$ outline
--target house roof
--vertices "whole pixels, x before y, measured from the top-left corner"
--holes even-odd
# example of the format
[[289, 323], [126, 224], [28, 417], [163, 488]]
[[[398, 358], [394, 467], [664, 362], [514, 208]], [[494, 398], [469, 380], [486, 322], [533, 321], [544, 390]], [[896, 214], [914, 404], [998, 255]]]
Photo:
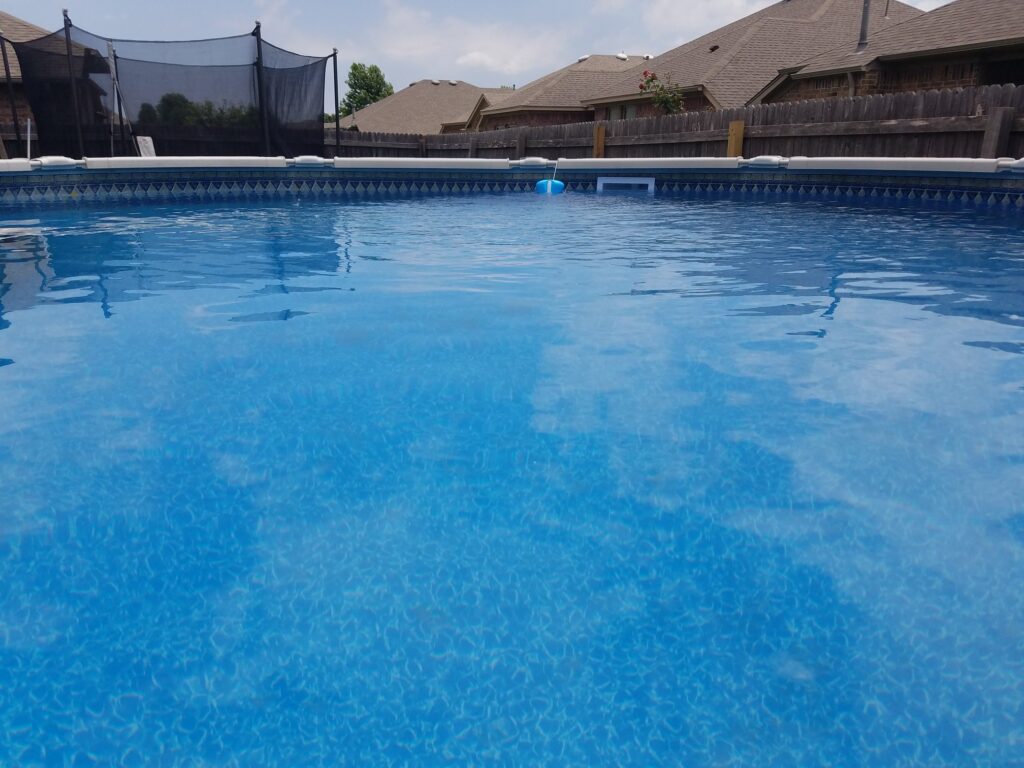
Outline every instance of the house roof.
[[[770, 6], [654, 58], [635, 68], [617, 82], [590, 99], [590, 103], [610, 102], [627, 98], [644, 98], [638, 89], [643, 69], [651, 69], [662, 79], [682, 88], [702, 90], [712, 103], [721, 109], [744, 106], [785, 68], [793, 66], [813, 55], [859, 37], [864, 0], [782, 0]], [[869, 29], [871, 34], [921, 15], [921, 11], [896, 0], [875, 0], [871, 7]]]
[[[39, 38], [51, 34], [51, 31], [24, 21], [6, 12], [0, 11], [0, 28], [4, 37], [15, 42], [22, 42]], [[22, 78], [20, 64], [12, 46], [5, 42], [10, 69], [12, 82], [20, 82]], [[0, 82], [6, 82], [5, 74], [0, 67]]]
[[382, 100], [368, 106], [341, 120], [341, 128], [358, 127], [361, 131], [418, 134], [440, 134], [443, 124], [456, 121], [474, 108], [482, 94], [499, 90], [482, 88], [463, 81], [435, 80], [426, 79], [418, 81]]
[[493, 89], [484, 89], [473, 108], [457, 118], [443, 123], [443, 127], [463, 129], [472, 124], [483, 110], [500, 105], [516, 93], [513, 88], [506, 87]]
[[835, 48], [802, 62], [799, 70], [792, 75], [801, 78], [839, 72], [860, 70], [878, 60], [907, 58], [965, 51], [982, 48], [1024, 44], [1024, 2], [1020, 0], [956, 0], [950, 4], [881, 31], [869, 38], [867, 45], [859, 52], [853, 43]]
[[585, 110], [584, 100], [608, 87], [620, 79], [623, 73], [646, 61], [644, 56], [619, 54], [615, 55], [591, 55], [531, 82], [515, 91], [512, 96], [501, 103], [484, 110], [482, 114], [489, 115], [534, 110]]

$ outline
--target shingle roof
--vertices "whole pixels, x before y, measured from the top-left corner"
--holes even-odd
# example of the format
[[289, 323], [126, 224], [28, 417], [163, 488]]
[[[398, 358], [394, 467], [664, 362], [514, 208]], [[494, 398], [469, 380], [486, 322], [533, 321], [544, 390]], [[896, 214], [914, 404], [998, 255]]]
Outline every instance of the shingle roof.
[[793, 77], [806, 77], [833, 72], [858, 70], [875, 60], [890, 58], [900, 58], [1024, 43], [1024, 0], [957, 0], [952, 3], [882, 31], [869, 38], [867, 46], [858, 52], [853, 44], [835, 48], [802, 62], [802, 67]]
[[[22, 42], [37, 39], [52, 33], [50, 31], [24, 21], [0, 10], [0, 28], [4, 37], [15, 42]], [[21, 82], [21, 68], [13, 48], [10, 44], [4, 43], [7, 50], [8, 60], [11, 71], [11, 82]], [[0, 61], [0, 82], [5, 82], [6, 78]]]
[[[857, 38], [860, 30], [864, 0], [782, 0], [775, 4], [665, 53], [631, 70], [629, 74], [591, 99], [591, 103], [639, 96], [638, 87], [643, 69], [655, 71], [663, 81], [667, 78], [675, 85], [685, 88], [701, 87], [712, 102], [721, 108], [739, 107], [747, 103], [785, 68], [793, 66], [813, 55]], [[869, 28], [873, 34], [922, 14], [919, 10], [896, 0], [876, 0], [872, 3]]]
[[591, 55], [531, 82], [515, 91], [512, 96], [499, 105], [484, 110], [484, 114], [499, 114], [537, 109], [556, 110], [585, 110], [583, 100], [617, 82], [624, 72], [634, 68], [645, 60], [643, 56], [631, 55], [623, 59], [616, 55]]
[[444, 126], [451, 127], [464, 128], [473, 121], [480, 112], [489, 108], [501, 105], [517, 92], [513, 89], [508, 87], [498, 88], [482, 89], [482, 93], [472, 108], [467, 112], [454, 119], [445, 121]]
[[433, 80], [426, 79], [413, 83], [408, 87], [341, 120], [341, 128], [349, 128], [355, 125], [362, 131], [419, 134], [439, 134], [443, 124], [456, 121], [474, 108], [482, 94], [496, 90], [482, 88], [463, 81]]

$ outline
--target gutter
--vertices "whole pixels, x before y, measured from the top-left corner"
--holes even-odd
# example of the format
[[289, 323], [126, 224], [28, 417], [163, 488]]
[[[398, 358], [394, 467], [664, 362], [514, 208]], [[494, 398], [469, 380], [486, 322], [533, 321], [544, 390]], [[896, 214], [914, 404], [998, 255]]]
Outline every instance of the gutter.
[[480, 113], [482, 117], [506, 114], [513, 114], [523, 112], [588, 112], [592, 110], [587, 106], [542, 106], [520, 105], [515, 107], [499, 108], [483, 110]]

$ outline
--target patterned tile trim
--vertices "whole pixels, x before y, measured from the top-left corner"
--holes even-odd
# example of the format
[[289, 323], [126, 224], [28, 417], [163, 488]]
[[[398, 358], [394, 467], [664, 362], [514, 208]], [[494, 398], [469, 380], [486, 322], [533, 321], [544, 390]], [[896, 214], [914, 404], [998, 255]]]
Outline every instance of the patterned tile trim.
[[270, 198], [436, 194], [446, 195], [533, 191], [533, 183], [525, 181], [493, 181], [354, 180], [342, 181], [302, 180], [289, 179], [283, 180], [197, 181], [128, 181], [120, 183], [80, 183], [40, 184], [0, 187], [0, 204], [28, 204], [189, 199]]
[[[532, 192], [538, 174], [464, 174], [447, 178], [431, 174], [406, 173], [384, 177], [372, 174], [339, 176], [331, 173], [270, 175], [249, 172], [228, 174], [213, 179], [198, 173], [171, 173], [154, 178], [133, 174], [93, 174], [81, 172], [45, 175], [34, 173], [0, 177], [0, 205], [68, 204], [98, 202], [136, 202], [182, 199], [252, 199], [432, 195], [458, 195], [488, 193]], [[1024, 210], [1024, 179], [892, 178], [854, 179], [835, 175], [810, 177], [778, 173], [770, 175], [702, 175], [665, 174], [657, 176], [657, 191], [662, 194], [804, 198], [854, 201], [889, 200], [911, 203], [942, 203]], [[570, 192], [595, 192], [596, 176], [569, 172], [563, 176]]]

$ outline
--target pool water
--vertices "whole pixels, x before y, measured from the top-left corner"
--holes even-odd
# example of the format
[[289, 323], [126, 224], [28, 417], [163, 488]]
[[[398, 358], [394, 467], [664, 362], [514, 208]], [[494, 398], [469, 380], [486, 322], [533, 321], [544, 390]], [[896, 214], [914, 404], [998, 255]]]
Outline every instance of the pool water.
[[623, 197], [517, 195], [378, 201], [179, 205], [4, 213], [0, 235], [0, 766], [324, 766], [347, 765], [1021, 766], [1024, 749], [1024, 218], [966, 211]]

